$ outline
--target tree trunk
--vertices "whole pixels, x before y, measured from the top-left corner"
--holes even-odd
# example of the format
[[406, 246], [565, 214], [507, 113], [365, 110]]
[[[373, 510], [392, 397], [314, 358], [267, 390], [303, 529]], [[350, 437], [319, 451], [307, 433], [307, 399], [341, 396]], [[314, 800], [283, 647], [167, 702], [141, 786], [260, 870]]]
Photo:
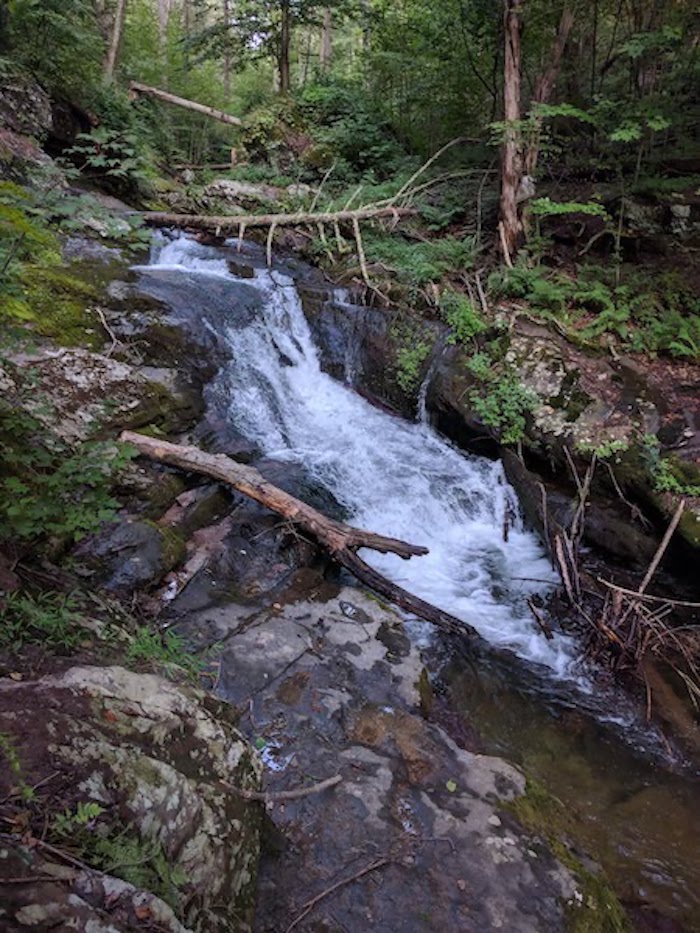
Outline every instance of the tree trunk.
[[132, 99], [142, 94], [153, 97], [171, 104], [203, 114], [228, 125], [238, 126], [242, 123], [241, 119], [208, 106], [179, 97], [164, 90], [135, 82], [130, 83], [130, 95]]
[[[540, 103], [548, 103], [552, 96], [561, 67], [562, 58], [574, 23], [574, 16], [573, 11], [565, 7], [562, 13], [549, 65], [536, 80], [532, 101], [533, 105]], [[526, 174], [531, 176], [535, 174], [539, 152], [542, 121], [540, 117], [535, 117], [535, 124], [525, 160], [525, 168]]]
[[230, 28], [231, 0], [223, 0], [223, 14], [225, 26], [223, 65], [223, 85], [225, 94], [228, 100], [231, 93], [231, 72], [232, 68], [231, 57], [230, 37], [229, 32]]
[[426, 548], [353, 527], [329, 518], [307, 504], [270, 483], [254, 468], [238, 463], [226, 456], [208, 454], [196, 448], [177, 445], [125, 430], [121, 436], [122, 442], [133, 445], [144, 455], [161, 462], [189, 471], [205, 475], [232, 486], [240, 492], [308, 532], [326, 548], [334, 559], [372, 589], [402, 608], [454, 635], [466, 636], [481, 642], [480, 636], [471, 626], [400, 588], [367, 565], [356, 553], [359, 548], [368, 548], [383, 553], [394, 553], [404, 559], [427, 554]]
[[501, 153], [501, 182], [499, 230], [501, 251], [506, 262], [510, 265], [523, 242], [524, 230], [518, 202], [518, 195], [523, 175], [522, 136], [519, 124], [521, 117], [521, 60], [522, 0], [504, 0], [504, 120], [506, 125]]
[[110, 81], [113, 80], [119, 53], [122, 37], [125, 17], [127, 0], [117, 0], [116, 8], [108, 50], [103, 69], [105, 78]]
[[332, 12], [330, 8], [326, 7], [323, 14], [323, 20], [319, 58], [320, 66], [322, 72], [326, 72], [329, 70], [332, 58]]
[[171, 9], [171, 4], [172, 0], [158, 0], [158, 30], [161, 52], [165, 49]]
[[291, 13], [289, 4], [289, 0], [282, 0], [280, 7], [281, 16], [279, 46], [278, 67], [279, 65], [279, 89], [282, 94], [288, 94], [291, 89], [290, 58], [291, 36]]

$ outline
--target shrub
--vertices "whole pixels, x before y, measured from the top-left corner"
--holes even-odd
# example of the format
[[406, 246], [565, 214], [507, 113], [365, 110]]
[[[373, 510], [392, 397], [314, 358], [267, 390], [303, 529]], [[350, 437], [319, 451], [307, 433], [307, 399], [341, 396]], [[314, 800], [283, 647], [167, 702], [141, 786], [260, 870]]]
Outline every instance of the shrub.
[[441, 314], [452, 330], [449, 340], [452, 343], [468, 344], [477, 336], [486, 330], [487, 326], [481, 317], [479, 312], [468, 298], [461, 293], [449, 289], [442, 293], [440, 304]]

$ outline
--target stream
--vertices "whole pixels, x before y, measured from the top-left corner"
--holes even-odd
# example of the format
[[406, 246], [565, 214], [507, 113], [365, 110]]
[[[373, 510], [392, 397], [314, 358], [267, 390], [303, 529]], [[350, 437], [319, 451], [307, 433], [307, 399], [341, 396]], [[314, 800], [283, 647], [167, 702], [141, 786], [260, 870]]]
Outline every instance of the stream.
[[[203, 246], [184, 236], [158, 238], [148, 266], [138, 267], [142, 290], [168, 303], [173, 315], [218, 349], [224, 362], [207, 390], [207, 408], [271, 459], [300, 465], [311, 480], [329, 492], [354, 525], [429, 547], [429, 555], [403, 562], [397, 556], [363, 552], [366, 560], [396, 583], [475, 627], [488, 643], [513, 653], [512, 671], [495, 662], [483, 667], [448, 660], [441, 674], [455, 709], [481, 733], [487, 751], [515, 761], [540, 780], [574, 813], [582, 842], [602, 860], [619, 892], [635, 900], [645, 900], [689, 930], [700, 930], [700, 793], [689, 778], [662, 770], [651, 761], [659, 756], [659, 736], [646, 726], [632, 703], [608, 687], [598, 691], [594, 672], [579, 667], [575, 639], [560, 633], [548, 641], [532, 617], [526, 599], [558, 582], [538, 537], [525, 526], [514, 494], [499, 463], [462, 452], [434, 432], [425, 417], [414, 424], [373, 406], [351, 387], [324, 373], [291, 271], [281, 264], [268, 271], [257, 254], [247, 260], [256, 268], [254, 278], [231, 273], [228, 260], [237, 257], [234, 248], [219, 249]], [[431, 651], [431, 629], [422, 623], [410, 622], [411, 634]]]

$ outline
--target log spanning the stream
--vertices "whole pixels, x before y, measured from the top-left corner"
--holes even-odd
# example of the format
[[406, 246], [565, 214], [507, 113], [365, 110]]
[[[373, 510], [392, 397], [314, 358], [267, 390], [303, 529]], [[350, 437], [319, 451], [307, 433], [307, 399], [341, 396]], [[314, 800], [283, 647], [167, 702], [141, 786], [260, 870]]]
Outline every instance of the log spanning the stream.
[[141, 214], [145, 222], [153, 226], [202, 229], [218, 233], [239, 233], [247, 228], [328, 224], [345, 223], [349, 222], [355, 224], [360, 221], [386, 217], [396, 218], [417, 213], [415, 209], [392, 207], [369, 207], [328, 212], [308, 212], [232, 215], [194, 215], [158, 212], [145, 212]]
[[480, 637], [474, 628], [396, 585], [368, 565], [356, 552], [362, 547], [384, 553], [393, 553], [404, 559], [428, 554], [427, 548], [357, 528], [331, 519], [311, 506], [270, 483], [254, 468], [237, 462], [224, 455], [209, 454], [195, 447], [178, 445], [126, 430], [120, 437], [122, 442], [132, 445], [145, 457], [189, 471], [205, 475], [230, 486], [310, 533], [329, 552], [333, 559], [348, 570], [365, 585], [396, 605], [452, 635], [468, 636], [480, 641]]

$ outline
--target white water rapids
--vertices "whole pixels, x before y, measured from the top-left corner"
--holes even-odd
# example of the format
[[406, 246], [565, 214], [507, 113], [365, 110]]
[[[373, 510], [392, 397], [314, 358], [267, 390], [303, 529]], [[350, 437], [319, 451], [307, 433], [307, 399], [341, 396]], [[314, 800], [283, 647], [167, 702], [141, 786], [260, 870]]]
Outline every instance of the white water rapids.
[[[488, 642], [511, 649], [524, 659], [546, 666], [556, 677], [571, 675], [575, 647], [569, 638], [559, 635], [548, 641], [533, 620], [525, 597], [546, 587], [531, 580], [556, 580], [538, 538], [524, 527], [515, 494], [506, 481], [501, 464], [459, 452], [425, 423], [410, 423], [375, 408], [354, 391], [323, 372], [294, 282], [277, 271], [256, 270], [256, 278], [244, 281], [261, 292], [262, 310], [243, 326], [230, 326], [222, 336], [231, 358], [218, 378], [227, 388], [231, 423], [271, 458], [298, 463], [349, 511], [352, 524], [429, 547], [429, 555], [404, 561], [395, 556], [363, 552], [369, 563], [406, 589], [471, 624]], [[182, 236], [157, 244], [149, 268], [195, 278], [204, 295], [213, 278], [235, 280], [221, 254]], [[504, 524], [510, 527], [505, 541]]]

